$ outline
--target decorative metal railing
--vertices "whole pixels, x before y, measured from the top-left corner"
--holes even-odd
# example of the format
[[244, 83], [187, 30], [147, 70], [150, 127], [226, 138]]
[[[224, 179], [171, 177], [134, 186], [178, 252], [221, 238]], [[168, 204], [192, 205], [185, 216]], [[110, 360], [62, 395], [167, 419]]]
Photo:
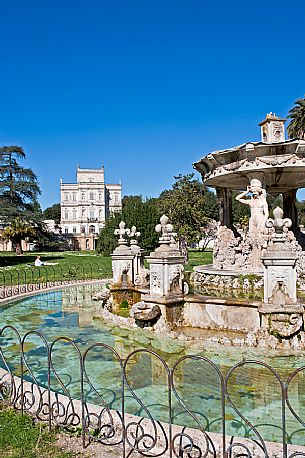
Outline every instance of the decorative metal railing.
[[[210, 360], [202, 356], [183, 356], [170, 365], [156, 352], [146, 349], [136, 349], [123, 359], [113, 347], [99, 342], [85, 348], [67, 337], [59, 337], [49, 343], [42, 333], [30, 331], [22, 337], [14, 326], [5, 326], [0, 331], [0, 402], [12, 406], [23, 413], [28, 413], [43, 421], [47, 421], [50, 429], [56, 425], [71, 430], [80, 429], [84, 448], [91, 441], [116, 448], [118, 456], [126, 457], [132, 456], [200, 458], [207, 457], [276, 457], [291, 458], [305, 455], [305, 422], [302, 416], [305, 412], [304, 366], [293, 371], [286, 377], [267, 364], [257, 361], [245, 361], [235, 365], [226, 373]], [[262, 374], [268, 377], [268, 383], [260, 387], [259, 381]], [[73, 356], [74, 376], [68, 367]], [[256, 383], [253, 388], [253, 374], [257, 374]], [[265, 437], [274, 438], [275, 442], [267, 441]], [[262, 417], [257, 418], [258, 411]]]
[[21, 294], [43, 290], [57, 286], [73, 284], [87, 281], [105, 279], [109, 274], [109, 267], [97, 262], [87, 262], [85, 263], [72, 264], [74, 263], [55, 265], [47, 265], [39, 267], [29, 266], [14, 268], [10, 268], [0, 269], [0, 299], [9, 298]]

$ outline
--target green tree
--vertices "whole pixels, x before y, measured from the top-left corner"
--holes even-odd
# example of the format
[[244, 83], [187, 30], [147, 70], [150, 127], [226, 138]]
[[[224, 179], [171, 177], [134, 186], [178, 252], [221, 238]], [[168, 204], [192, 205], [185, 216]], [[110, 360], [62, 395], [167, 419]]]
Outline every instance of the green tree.
[[60, 203], [56, 203], [49, 207], [48, 207], [44, 210], [42, 215], [43, 219], [47, 219], [54, 220], [56, 224], [59, 224], [61, 219], [61, 207]]
[[298, 216], [298, 224], [301, 225], [305, 226], [305, 200], [301, 201], [297, 201], [296, 204]]
[[21, 243], [24, 238], [31, 236], [35, 236], [35, 232], [34, 228], [25, 221], [18, 217], [13, 220], [10, 223], [3, 231], [2, 236], [4, 238], [11, 240], [16, 251], [16, 255], [22, 255], [22, 248]]
[[105, 227], [101, 230], [97, 244], [97, 251], [104, 255], [108, 255], [114, 250], [117, 245], [117, 238], [114, 234], [114, 230], [118, 228], [119, 222], [123, 220], [129, 228], [136, 226], [141, 235], [139, 241], [140, 246], [148, 253], [156, 248], [158, 241], [158, 235], [155, 231], [155, 227], [158, 222], [161, 215], [157, 203], [158, 200], [153, 198], [144, 200], [142, 196], [125, 196], [122, 200], [122, 212], [114, 214], [106, 219]]
[[190, 174], [176, 176], [172, 189], [163, 191], [160, 196], [159, 201], [160, 212], [166, 214], [169, 218], [174, 227], [175, 232], [180, 236], [185, 236], [189, 244], [193, 242], [198, 242], [198, 237], [200, 237], [200, 228], [206, 225], [208, 220], [213, 219], [219, 219], [218, 207], [215, 194], [207, 189], [199, 180], [194, 178], [194, 173]]
[[22, 213], [24, 218], [31, 219], [37, 212], [39, 206], [37, 198], [40, 193], [36, 175], [31, 169], [22, 167], [18, 161], [26, 158], [26, 156], [22, 148], [18, 146], [4, 146], [0, 148], [0, 189], [1, 221], [9, 221], [17, 217]]
[[289, 111], [288, 119], [289, 117], [291, 119], [290, 123], [287, 128], [288, 134], [290, 138], [305, 139], [305, 98], [299, 99], [295, 102], [295, 106]]

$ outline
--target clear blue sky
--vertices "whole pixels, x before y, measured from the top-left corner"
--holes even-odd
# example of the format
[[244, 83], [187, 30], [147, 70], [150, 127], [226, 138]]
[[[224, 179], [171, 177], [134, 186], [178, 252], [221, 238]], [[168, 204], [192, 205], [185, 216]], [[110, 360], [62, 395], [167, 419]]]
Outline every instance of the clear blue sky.
[[104, 164], [107, 182], [122, 180], [124, 194], [155, 196], [172, 185], [175, 174], [192, 172], [192, 163], [211, 150], [233, 146], [251, 140], [258, 140], [260, 136], [257, 124], [270, 110], [284, 117], [296, 99], [305, 94], [305, 0], [283, 1], [269, 1], [141, 0], [0, 0], [1, 25], [0, 30], [1, 67], [0, 78], [0, 145], [16, 144], [24, 147], [28, 157], [24, 164], [37, 172], [42, 192], [41, 203], [44, 207], [59, 201], [59, 179], [74, 182], [76, 165], [94, 168]]

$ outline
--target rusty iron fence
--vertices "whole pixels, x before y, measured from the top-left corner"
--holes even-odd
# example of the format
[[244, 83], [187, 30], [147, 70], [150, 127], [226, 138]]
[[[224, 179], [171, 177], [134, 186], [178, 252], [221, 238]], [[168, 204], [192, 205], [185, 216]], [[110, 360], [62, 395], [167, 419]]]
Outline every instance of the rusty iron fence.
[[[118, 449], [117, 455], [126, 458], [130, 456], [199, 458], [208, 457], [276, 457], [291, 458], [305, 455], [305, 422], [301, 415], [305, 413], [305, 365], [285, 375], [280, 373], [269, 365], [255, 360], [243, 361], [225, 371], [208, 358], [194, 355], [182, 356], [172, 364], [168, 364], [160, 354], [148, 349], [135, 349], [124, 358], [111, 346], [99, 342], [87, 347], [66, 337], [58, 337], [49, 343], [42, 333], [34, 331], [28, 332], [22, 337], [14, 326], [6, 325], [0, 331], [0, 402], [47, 423], [50, 430], [57, 426], [73, 431], [79, 430], [84, 448], [92, 441]], [[259, 384], [261, 376], [267, 376], [266, 384]], [[69, 365], [73, 356], [74, 377]], [[259, 411], [262, 418], [256, 418]]]
[[74, 263], [63, 263], [59, 265], [47, 265], [38, 267], [32, 266], [27, 266], [15, 268], [4, 269], [0, 269], [0, 299], [6, 299], [21, 294], [35, 292], [58, 286], [62, 286], [70, 284], [74, 284], [87, 281], [105, 279], [109, 273], [104, 265], [99, 262], [91, 262], [72, 264]]

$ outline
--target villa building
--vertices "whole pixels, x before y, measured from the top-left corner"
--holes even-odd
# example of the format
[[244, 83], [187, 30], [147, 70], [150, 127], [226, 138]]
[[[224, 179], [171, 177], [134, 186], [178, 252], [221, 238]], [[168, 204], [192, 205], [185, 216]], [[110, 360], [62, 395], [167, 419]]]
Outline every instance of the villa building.
[[95, 249], [95, 243], [100, 230], [104, 227], [106, 217], [117, 211], [121, 211], [122, 206], [121, 201], [121, 184], [105, 184], [104, 175], [104, 167], [97, 169], [81, 169], [78, 165], [77, 170], [76, 183], [63, 183], [62, 178], [60, 183], [61, 205], [61, 229], [63, 234], [70, 234], [74, 250], [91, 250]]

